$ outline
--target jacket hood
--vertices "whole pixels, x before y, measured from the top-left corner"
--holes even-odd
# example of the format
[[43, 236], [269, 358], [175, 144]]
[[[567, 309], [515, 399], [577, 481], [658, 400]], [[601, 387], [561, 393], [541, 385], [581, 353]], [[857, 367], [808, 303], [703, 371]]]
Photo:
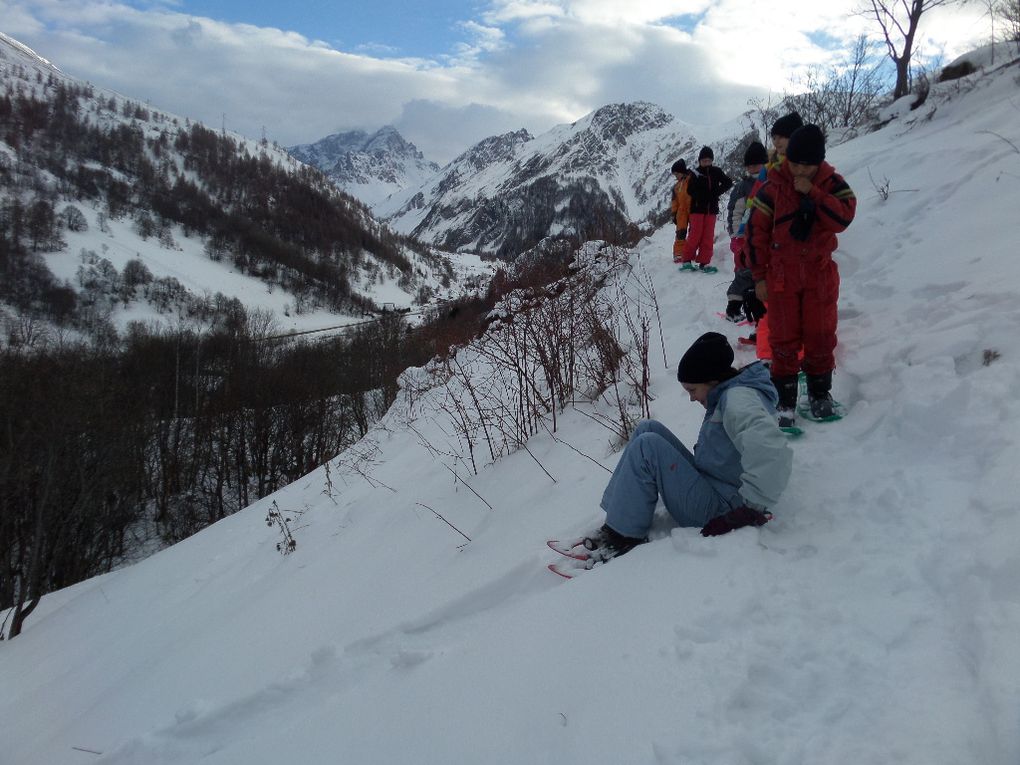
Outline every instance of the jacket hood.
[[706, 416], [710, 415], [714, 410], [722, 394], [729, 388], [738, 386], [749, 387], [765, 396], [771, 403], [774, 408], [778, 401], [778, 393], [772, 382], [769, 370], [762, 362], [754, 362], [740, 370], [736, 376], [716, 386], [708, 395]]

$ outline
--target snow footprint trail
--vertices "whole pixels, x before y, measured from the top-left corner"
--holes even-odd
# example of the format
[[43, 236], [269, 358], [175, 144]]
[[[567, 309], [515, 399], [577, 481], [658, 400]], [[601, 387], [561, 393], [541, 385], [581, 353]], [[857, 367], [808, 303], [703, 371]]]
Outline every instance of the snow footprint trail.
[[246, 761], [237, 750], [252, 747], [252, 731], [263, 731], [262, 735], [270, 735], [279, 722], [300, 717], [303, 710], [327, 703], [343, 690], [357, 684], [366, 671], [365, 667], [345, 660], [333, 647], [324, 647], [313, 654], [306, 669], [294, 677], [269, 684], [264, 689], [218, 706], [199, 700], [176, 712], [176, 722], [161, 729], [131, 739], [109, 754], [95, 761], [101, 765], [170, 765], [174, 763], [216, 762], [231, 763]]
[[448, 629], [456, 631], [462, 623], [483, 615], [493, 610], [548, 590], [557, 583], [544, 567], [542, 555], [537, 554], [487, 583], [418, 618], [379, 635], [358, 640], [348, 646], [345, 651], [352, 654], [402, 655], [409, 646], [413, 649], [414, 643]]
[[247, 696], [215, 706], [199, 699], [177, 712], [174, 724], [131, 739], [96, 762], [109, 765], [192, 763], [198, 760], [231, 763], [243, 761], [241, 751], [253, 747], [250, 731], [272, 731], [275, 722], [301, 716], [301, 710], [317, 708], [335, 709], [342, 715], [355, 704], [349, 695], [358, 687], [368, 686], [392, 671], [408, 671], [453, 650], [468, 639], [462, 624], [518, 600], [549, 590], [557, 582], [542, 566], [539, 554], [433, 612], [373, 637], [358, 639], [341, 650], [328, 645], [312, 654], [306, 668], [291, 678], [276, 681]]

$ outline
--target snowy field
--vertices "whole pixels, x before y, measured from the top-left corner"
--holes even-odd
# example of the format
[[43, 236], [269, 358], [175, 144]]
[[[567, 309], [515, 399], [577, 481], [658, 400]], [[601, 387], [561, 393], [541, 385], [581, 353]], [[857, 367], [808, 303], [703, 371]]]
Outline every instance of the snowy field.
[[[833, 392], [850, 410], [841, 423], [814, 425], [796, 442], [793, 480], [769, 524], [710, 539], [660, 520], [652, 543], [570, 582], [552, 576], [545, 540], [576, 535], [602, 523], [598, 500], [609, 474], [579, 452], [611, 469], [619, 455], [607, 430], [576, 409], [562, 414], [556, 439], [541, 434], [516, 453], [460, 481], [401, 424], [398, 406], [360, 446], [360, 474], [353, 453], [151, 559], [46, 597], [17, 639], [0, 645], [0, 761], [6, 765], [67, 765], [423, 763], [750, 765], [900, 763], [912, 765], [1016, 765], [1020, 760], [1020, 451], [1020, 265], [1016, 216], [1020, 187], [1020, 66], [984, 78], [937, 86], [930, 104], [829, 154], [859, 196], [858, 218], [841, 240], [840, 344]], [[673, 231], [668, 227], [640, 244], [631, 258], [652, 277], [660, 301], [668, 365], [653, 353], [653, 413], [690, 443], [703, 413], [676, 384], [675, 363], [688, 344], [704, 331], [740, 332], [720, 319], [728, 275], [679, 274], [670, 259]], [[297, 551], [282, 557], [264, 519], [272, 502], [293, 515]], [[439, 413], [418, 423], [419, 432], [438, 433]], [[727, 243], [718, 241], [717, 262], [729, 264]]]

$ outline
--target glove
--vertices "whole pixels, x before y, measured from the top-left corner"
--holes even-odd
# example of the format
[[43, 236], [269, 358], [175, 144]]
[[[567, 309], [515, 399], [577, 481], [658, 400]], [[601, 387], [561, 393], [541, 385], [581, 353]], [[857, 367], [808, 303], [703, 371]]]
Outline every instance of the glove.
[[710, 520], [701, 530], [701, 534], [706, 537], [721, 535], [745, 526], [762, 526], [773, 517], [770, 513], [753, 509], [743, 505]]
[[687, 232], [687, 228], [685, 227], [681, 228], [679, 226], [676, 230], [676, 240], [681, 242], [685, 241]]
[[799, 241], [807, 241], [810, 236], [814, 224], [817, 218], [816, 207], [814, 201], [808, 197], [803, 197], [800, 202], [800, 206], [794, 217], [790, 227], [790, 235], [795, 239]]
[[754, 287], [748, 287], [743, 294], [743, 308], [745, 316], [753, 323], [757, 323], [767, 312], [766, 306], [757, 296]]

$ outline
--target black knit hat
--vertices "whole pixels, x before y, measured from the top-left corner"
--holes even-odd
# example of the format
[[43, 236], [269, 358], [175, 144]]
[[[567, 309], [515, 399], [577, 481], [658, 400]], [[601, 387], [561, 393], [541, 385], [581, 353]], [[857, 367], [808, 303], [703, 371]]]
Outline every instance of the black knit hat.
[[771, 135], [789, 138], [799, 128], [804, 124], [802, 119], [798, 112], [794, 111], [777, 119], [772, 128]]
[[686, 162], [682, 158], [674, 162], [671, 168], [671, 173], [686, 173], [687, 169]]
[[825, 138], [820, 128], [816, 125], [808, 124], [796, 130], [790, 138], [786, 154], [788, 160], [799, 164], [810, 165], [819, 165], [825, 158]]
[[679, 363], [678, 370], [678, 382], [692, 384], [726, 380], [733, 376], [732, 363], [734, 359], [734, 352], [725, 336], [716, 332], [708, 332], [699, 337], [684, 354]]
[[757, 141], [753, 141], [747, 148], [744, 155], [743, 162], [744, 166], [760, 164], [766, 164], [768, 161], [767, 151], [763, 144]]
[[714, 153], [712, 149], [708, 146], [703, 146], [700, 151], [698, 157], [699, 161], [706, 158], [714, 160]]

